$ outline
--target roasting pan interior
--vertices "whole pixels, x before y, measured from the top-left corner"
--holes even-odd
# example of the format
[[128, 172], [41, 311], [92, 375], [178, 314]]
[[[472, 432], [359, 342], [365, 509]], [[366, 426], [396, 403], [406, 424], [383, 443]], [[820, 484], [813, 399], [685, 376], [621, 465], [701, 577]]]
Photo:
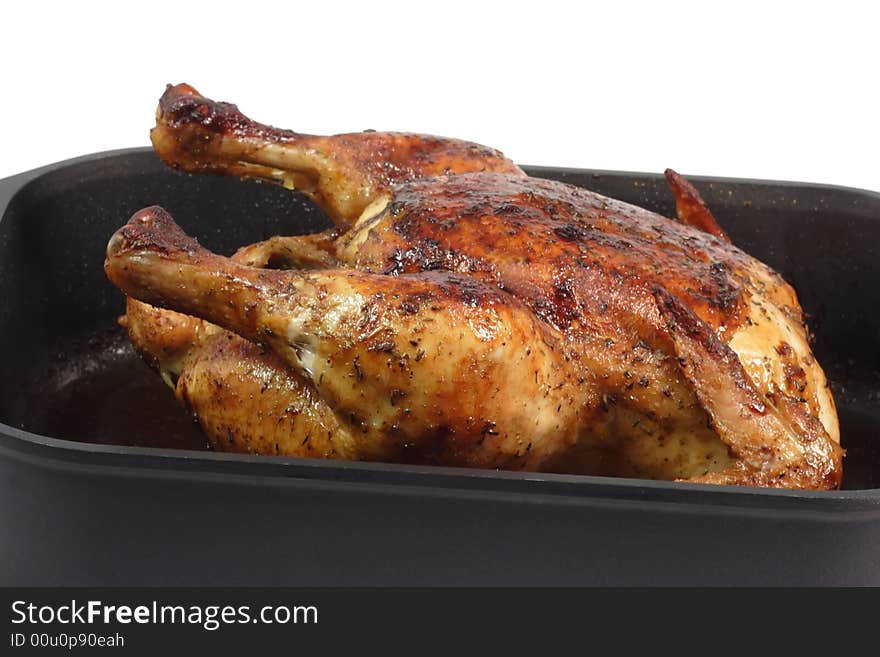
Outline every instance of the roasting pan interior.
[[[123, 297], [106, 279], [102, 270], [104, 247], [110, 235], [141, 207], [154, 204], [165, 206], [186, 231], [210, 249], [230, 255], [237, 247], [278, 234], [314, 232], [329, 225], [321, 211], [301, 196], [267, 184], [176, 173], [166, 169], [146, 148], [90, 158], [52, 169], [15, 189], [0, 222], [0, 354], [4, 374], [0, 379], [0, 422], [46, 436], [84, 442], [198, 450], [207, 449], [205, 439], [160, 380], [134, 354], [116, 320], [123, 310]], [[814, 350], [831, 380], [840, 415], [846, 456], [844, 487], [850, 489], [880, 488], [880, 348], [880, 307], [874, 301], [880, 283], [880, 195], [845, 188], [692, 178], [736, 244], [775, 268], [796, 287], [815, 336]], [[675, 210], [661, 176], [530, 167], [531, 174], [560, 179], [670, 215]]]

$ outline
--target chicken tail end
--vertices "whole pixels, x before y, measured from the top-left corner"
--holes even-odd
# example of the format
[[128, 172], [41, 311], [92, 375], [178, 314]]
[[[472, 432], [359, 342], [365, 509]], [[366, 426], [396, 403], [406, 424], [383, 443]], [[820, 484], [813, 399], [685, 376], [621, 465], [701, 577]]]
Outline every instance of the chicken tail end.
[[697, 228], [729, 243], [731, 242], [730, 238], [717, 222], [707, 205], [695, 187], [681, 175], [669, 167], [664, 173], [667, 184], [675, 199], [677, 217], [680, 222]]

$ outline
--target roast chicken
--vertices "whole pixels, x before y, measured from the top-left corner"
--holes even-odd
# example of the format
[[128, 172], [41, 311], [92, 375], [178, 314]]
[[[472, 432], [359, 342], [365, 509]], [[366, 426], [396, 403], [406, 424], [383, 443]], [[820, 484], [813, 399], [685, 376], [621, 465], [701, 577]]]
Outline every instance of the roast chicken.
[[495, 149], [453, 139], [374, 131], [322, 137], [273, 128], [248, 119], [234, 105], [211, 101], [186, 84], [168, 88], [160, 101], [151, 140], [159, 157], [175, 169], [271, 180], [307, 195], [325, 211], [335, 226], [322, 234], [277, 237], [242, 247], [231, 259], [209, 252], [182, 231], [158, 205], [138, 211], [108, 242], [105, 271], [128, 298], [124, 319], [132, 341], [193, 414], [216, 449], [282, 455], [623, 476], [738, 485], [830, 489], [841, 485], [842, 462], [837, 415], [825, 376], [811, 352], [803, 314], [794, 291], [776, 272], [732, 244], [693, 186], [670, 170], [666, 175], [678, 208], [675, 220], [571, 185], [530, 177]]

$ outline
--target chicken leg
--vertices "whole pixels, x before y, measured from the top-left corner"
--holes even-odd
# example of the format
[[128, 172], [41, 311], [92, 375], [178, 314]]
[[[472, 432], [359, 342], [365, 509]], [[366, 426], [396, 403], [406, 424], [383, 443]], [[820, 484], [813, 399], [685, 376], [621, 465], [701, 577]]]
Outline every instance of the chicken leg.
[[150, 207], [136, 215], [109, 243], [106, 270], [111, 280], [125, 292], [146, 302], [204, 318], [270, 348], [292, 369], [313, 384], [318, 392], [361, 436], [361, 454], [384, 455], [406, 452], [413, 460], [480, 466], [535, 469], [576, 442], [576, 417], [588, 386], [579, 385], [577, 398], [567, 376], [558, 336], [537, 322], [514, 299], [492, 287], [449, 273], [434, 273], [390, 279], [353, 270], [279, 271], [246, 267], [206, 251], [182, 233], [163, 209]]
[[349, 226], [367, 206], [395, 183], [433, 175], [483, 171], [506, 172], [524, 175], [518, 167], [496, 150], [469, 142], [423, 135], [369, 131], [331, 136], [305, 135], [260, 124], [244, 116], [234, 105], [205, 98], [188, 84], [169, 85], [160, 100], [151, 137], [155, 152], [172, 167], [191, 172], [211, 172], [267, 180], [304, 193], [319, 205], [336, 224]]

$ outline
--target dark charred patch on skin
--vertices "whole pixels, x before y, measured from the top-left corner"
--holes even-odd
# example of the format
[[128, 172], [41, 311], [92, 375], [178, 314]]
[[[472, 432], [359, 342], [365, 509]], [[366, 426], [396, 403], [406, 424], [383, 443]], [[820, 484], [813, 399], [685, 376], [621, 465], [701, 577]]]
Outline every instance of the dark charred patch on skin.
[[589, 232], [586, 227], [573, 223], [568, 223], [553, 229], [554, 234], [561, 239], [571, 242], [581, 240], [585, 238]]
[[480, 436], [485, 436], [489, 435], [492, 436], [496, 436], [500, 434], [496, 429], [496, 423], [491, 421], [486, 421], [483, 425], [480, 431]]
[[797, 361], [796, 355], [792, 347], [786, 341], [781, 341], [774, 349], [780, 357], [782, 363], [784, 379], [784, 387], [787, 392], [801, 402], [806, 402], [803, 395], [807, 387], [807, 379], [805, 370]]
[[381, 337], [371, 341], [367, 345], [367, 350], [371, 352], [390, 353], [394, 351], [396, 345], [394, 341], [387, 337]]
[[732, 281], [730, 265], [723, 262], [715, 261], [710, 266], [710, 279], [714, 285], [704, 287], [703, 291], [707, 298], [708, 304], [725, 312], [734, 310], [739, 305], [741, 297], [741, 286]]
[[187, 85], [169, 85], [159, 102], [160, 121], [169, 128], [178, 130], [191, 126], [196, 126], [200, 129], [222, 135], [232, 134], [260, 138], [278, 142], [299, 137], [294, 131], [272, 128], [252, 121], [238, 110], [236, 105], [226, 102], [219, 102], [204, 97]]
[[554, 317], [556, 325], [565, 326], [581, 315], [581, 310], [580, 305], [575, 295], [573, 281], [568, 278], [554, 282], [553, 289], [553, 294]]
[[[794, 363], [786, 362], [784, 366], [785, 383], [789, 392], [801, 395], [806, 391], [807, 386], [806, 373], [802, 367]], [[806, 403], [806, 399], [801, 396], [797, 396], [798, 401]]]
[[405, 241], [409, 242], [421, 237], [423, 228], [427, 218], [430, 215], [429, 208], [419, 208], [407, 207], [407, 204], [400, 201], [393, 201], [389, 207], [389, 214], [393, 217], [398, 217], [391, 225], [393, 232], [401, 236]]
[[[396, 217], [400, 215], [404, 211], [405, 207], [405, 203], [399, 200], [396, 200], [391, 202], [388, 206], [388, 212], [391, 216]], [[395, 230], [397, 230], [396, 225], [395, 223]]]
[[357, 331], [361, 334], [369, 334], [378, 326], [383, 310], [383, 298], [380, 296], [374, 296], [361, 306], [360, 313], [357, 324]]
[[395, 248], [388, 257], [386, 265], [382, 273], [389, 275], [399, 275], [405, 273], [414, 273], [440, 270], [471, 274], [482, 273], [490, 273], [495, 270], [490, 263], [479, 257], [471, 255], [465, 250], [443, 247], [438, 240], [430, 237], [421, 237], [413, 240], [408, 248]]
[[406, 314], [417, 314], [425, 305], [432, 304], [435, 300], [435, 296], [433, 293], [425, 291], [426, 292], [419, 292], [406, 296], [401, 302], [399, 307], [401, 311]]
[[360, 360], [359, 356], [355, 356], [352, 363], [354, 372], [355, 373], [355, 377], [358, 382], [362, 382], [365, 377], [363, 372], [360, 366]]
[[480, 307], [485, 296], [482, 286], [476, 284], [476, 281], [472, 282], [465, 280], [458, 284], [459, 299], [466, 304], [472, 307]]
[[610, 394], [606, 393], [601, 395], [600, 400], [600, 407], [602, 411], [607, 413], [612, 407], [616, 406], [618, 402], [618, 397], [614, 394]]
[[542, 297], [532, 299], [531, 308], [538, 317], [544, 321], [552, 324], [554, 322], [555, 310], [553, 303], [549, 299]]
[[519, 204], [514, 202], [506, 202], [499, 205], [494, 208], [494, 214], [499, 217], [511, 217], [527, 215], [530, 213], [530, 208], [526, 205]]
[[781, 356], [788, 357], [792, 355], [792, 349], [790, 345], [785, 341], [781, 341], [775, 348], [776, 352]]

